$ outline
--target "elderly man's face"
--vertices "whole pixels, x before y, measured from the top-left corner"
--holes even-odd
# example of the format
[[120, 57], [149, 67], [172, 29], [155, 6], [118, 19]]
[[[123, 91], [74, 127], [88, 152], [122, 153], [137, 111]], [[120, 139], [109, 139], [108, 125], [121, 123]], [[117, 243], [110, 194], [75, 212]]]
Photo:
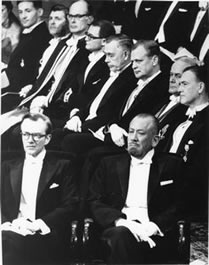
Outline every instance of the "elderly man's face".
[[43, 120], [39, 119], [37, 121], [33, 121], [29, 119], [26, 119], [22, 122], [21, 127], [22, 139], [24, 151], [28, 154], [35, 157], [36, 156], [40, 153], [49, 142], [51, 138], [51, 135], [46, 135], [47, 126], [45, 122]]
[[201, 87], [203, 83], [198, 80], [196, 76], [192, 71], [188, 70], [183, 73], [181, 79], [181, 84], [179, 88], [180, 98], [180, 103], [191, 107], [196, 105], [196, 102], [198, 102], [201, 89]]
[[65, 35], [66, 35], [68, 26], [67, 18], [66, 17], [64, 11], [60, 10], [61, 11], [52, 11], [49, 16], [48, 27], [50, 34], [54, 37], [61, 37]]
[[188, 65], [184, 62], [180, 61], [175, 61], [172, 66], [170, 71], [169, 88], [169, 93], [172, 94], [176, 94], [180, 93], [178, 91], [180, 85], [180, 81], [183, 71]]
[[88, 13], [88, 7], [86, 2], [84, 1], [79, 1], [72, 4], [69, 10], [69, 14], [68, 18], [69, 22], [69, 28], [71, 33], [77, 35], [83, 35], [87, 30], [93, 19]]
[[104, 52], [106, 56], [106, 58], [105, 60], [110, 70], [110, 71], [115, 72], [120, 71], [125, 65], [129, 63], [130, 60], [129, 59], [128, 51], [121, 47], [116, 40], [114, 40], [107, 43], [105, 44], [104, 48]]
[[149, 151], [157, 145], [158, 141], [158, 137], [153, 127], [153, 120], [149, 117], [135, 117], [131, 122], [129, 127], [128, 138], [128, 146], [127, 151], [128, 149], [129, 154], [137, 158], [142, 159], [147, 153]]

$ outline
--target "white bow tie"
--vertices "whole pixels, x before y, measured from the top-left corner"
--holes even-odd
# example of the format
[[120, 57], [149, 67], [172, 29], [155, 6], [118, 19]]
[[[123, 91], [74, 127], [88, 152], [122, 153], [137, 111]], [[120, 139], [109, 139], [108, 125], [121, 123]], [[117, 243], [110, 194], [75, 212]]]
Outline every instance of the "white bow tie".
[[66, 43], [68, 46], [76, 46], [78, 41], [73, 39], [74, 38], [71, 38], [67, 40]]
[[95, 61], [95, 57], [96, 58], [94, 54], [92, 53], [91, 52], [88, 56], [89, 62]]
[[120, 72], [118, 71], [116, 72], [110, 71], [110, 77], [118, 76]]
[[146, 159], [143, 159], [139, 160], [141, 159], [135, 160], [132, 161], [132, 165], [135, 166], [142, 164], [145, 164], [150, 165], [152, 163], [152, 159], [148, 158], [144, 158]]
[[197, 112], [195, 108], [191, 109], [192, 108], [188, 108], [188, 110], [187, 110], [185, 115], [189, 117], [187, 118], [192, 118], [196, 115], [196, 111]]
[[179, 96], [171, 95], [169, 98], [169, 100], [175, 102], [179, 102], [180, 98]]

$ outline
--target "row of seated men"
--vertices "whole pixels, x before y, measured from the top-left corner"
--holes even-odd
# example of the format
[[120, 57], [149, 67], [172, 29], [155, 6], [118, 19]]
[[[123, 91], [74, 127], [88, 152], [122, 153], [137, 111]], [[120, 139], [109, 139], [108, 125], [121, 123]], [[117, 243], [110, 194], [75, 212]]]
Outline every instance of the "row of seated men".
[[[65, 264], [71, 260], [70, 243], [70, 222], [82, 216], [92, 217], [98, 228], [97, 233], [101, 239], [106, 264], [153, 264], [160, 262], [167, 263], [174, 247], [178, 247], [175, 235], [176, 229], [176, 223], [179, 219], [186, 218], [191, 220], [190, 206], [192, 202], [192, 212], [195, 207], [202, 208], [203, 200], [201, 195], [204, 191], [207, 180], [201, 187], [201, 175], [185, 175], [187, 154], [183, 160], [173, 154], [164, 153], [157, 150], [157, 146], [161, 138], [159, 131], [159, 120], [151, 114], [141, 113], [135, 116], [130, 122], [127, 139], [127, 149], [118, 154], [106, 156], [102, 159], [93, 175], [89, 179], [88, 184], [84, 181], [85, 188], [87, 192], [85, 207], [80, 208], [83, 199], [78, 191], [76, 164], [70, 158], [62, 160], [45, 149], [52, 137], [52, 124], [49, 118], [43, 114], [37, 113], [27, 113], [21, 123], [21, 131], [24, 153], [16, 158], [4, 161], [2, 165], [1, 184], [1, 200], [2, 222], [1, 226], [3, 251], [3, 264]], [[193, 203], [193, 195], [197, 201], [198, 205]]]
[[[4, 69], [1, 76], [3, 92], [17, 93], [17, 98], [8, 100], [8, 96], [2, 100], [2, 109], [3, 113], [10, 109], [21, 101], [19, 93], [23, 98], [31, 87], [23, 88], [27, 85], [32, 84], [36, 81], [36, 87], [30, 91], [42, 89], [39, 87], [51, 89], [51, 81], [56, 80], [54, 85], [55, 95], [51, 95], [49, 100], [54, 102], [56, 97], [63, 100], [63, 96], [70, 87], [73, 93], [80, 92], [84, 78], [82, 73], [89, 62], [88, 55], [89, 51], [95, 54], [96, 48], [89, 47], [85, 47], [85, 34], [94, 18], [94, 13], [91, 6], [87, 3], [77, 7], [74, 12], [70, 5], [69, 13], [66, 7], [60, 5], [53, 7], [49, 15], [48, 30], [46, 23], [42, 20], [43, 10], [40, 1], [23, 3], [19, 0], [17, 4], [19, 16], [23, 29], [18, 47], [13, 54], [8, 67]], [[170, 2], [147, 2], [129, 1], [126, 3], [114, 1], [117, 8], [118, 12], [114, 12], [116, 18], [120, 14], [119, 9], [123, 10], [123, 15], [124, 21], [127, 21], [126, 17], [134, 17], [129, 15], [130, 9], [125, 5], [136, 5], [138, 12], [133, 15], [142, 21], [136, 26], [128, 27], [129, 30], [125, 30], [122, 22], [122, 32], [132, 38], [134, 37], [130, 30], [133, 29], [140, 35], [134, 39], [155, 39], [160, 45], [164, 52], [172, 58], [176, 52], [178, 47], [184, 46], [192, 52], [197, 57], [201, 60], [207, 61], [208, 43], [207, 3], [200, 1], [198, 10], [198, 2], [190, 3], [178, 2], [174, 3]], [[110, 10], [114, 10], [110, 0], [106, 3], [100, 3], [102, 5], [95, 16], [99, 18], [109, 18], [104, 13], [111, 14]], [[104, 39], [113, 33], [108, 31], [101, 35], [101, 39]], [[33, 11], [33, 17], [27, 15], [25, 6], [26, 4], [28, 9]], [[181, 25], [177, 30], [173, 29], [173, 25], [178, 21]], [[66, 45], [69, 47], [62, 56], [62, 45]], [[83, 77], [78, 80], [75, 79], [79, 71]], [[71, 56], [68, 51], [73, 43], [74, 45]], [[117, 24], [117, 19], [110, 16], [110, 20]], [[52, 53], [60, 40], [62, 40], [58, 48]], [[66, 58], [63, 62], [66, 53], [71, 58]], [[145, 36], [141, 30], [150, 34]], [[194, 41], [194, 37], [198, 42], [198, 47]], [[172, 47], [167, 47], [168, 43], [172, 43]], [[39, 69], [40, 60], [43, 63]], [[148, 28], [146, 21], [150, 21]], [[120, 4], [126, 6], [119, 8]], [[50, 45], [46, 51], [45, 50], [49, 44], [50, 39]], [[153, 32], [152, 27], [157, 27]], [[47, 60], [51, 57], [50, 64]], [[182, 39], [188, 39], [185, 43]], [[78, 54], [74, 54], [79, 48]], [[56, 21], [59, 16], [59, 23]], [[171, 27], [166, 26], [171, 23]], [[159, 39], [164, 39], [164, 41], [159, 41]], [[72, 8], [76, 7], [73, 3]], [[171, 22], [173, 18], [175, 23]], [[80, 40], [77, 47], [77, 43], [80, 38]], [[60, 65], [66, 65], [65, 68]], [[162, 20], [156, 18], [156, 16]]]
[[[139, 40], [133, 45], [132, 40], [125, 34], [114, 34], [114, 29], [109, 21], [92, 21], [88, 4], [80, 0], [71, 5], [69, 11], [69, 25], [71, 33], [67, 39], [60, 37], [54, 40], [44, 54], [39, 74], [29, 87], [18, 86], [25, 99], [15, 98], [20, 107], [2, 115], [8, 123], [1, 139], [9, 139], [9, 145], [16, 148], [20, 131], [26, 157], [16, 162], [6, 162], [3, 166], [2, 178], [3, 240], [5, 262], [11, 261], [17, 256], [21, 259], [23, 252], [33, 259], [40, 255], [43, 259], [47, 258], [46, 253], [60, 254], [56, 258], [60, 258], [67, 248], [66, 240], [60, 235], [67, 234], [69, 224], [64, 223], [75, 218], [79, 200], [73, 181], [69, 174], [78, 177], [73, 168], [83, 168], [79, 173], [78, 188], [84, 190], [89, 202], [91, 215], [102, 231], [103, 237], [111, 246], [107, 262], [121, 264], [153, 262], [149, 260], [151, 250], [153, 254], [167, 245], [167, 240], [178, 215], [192, 219], [207, 216], [208, 128], [208, 88], [206, 67], [200, 66], [197, 60], [181, 54], [176, 56], [169, 75], [160, 70], [160, 48], [156, 41], [150, 40]], [[48, 158], [43, 162], [45, 145], [52, 150], [62, 150], [77, 155], [77, 162], [69, 169], [67, 163], [55, 158], [47, 162]], [[30, 2], [20, 2], [18, 6], [20, 15], [30, 6], [34, 12], [38, 9]], [[94, 175], [94, 170], [103, 155], [119, 154], [120, 155], [105, 159]], [[50, 14], [49, 27], [55, 17], [64, 11], [52, 10]], [[43, 112], [49, 116], [55, 128], [52, 133], [50, 122], [39, 112]], [[26, 59], [19, 60], [22, 70], [26, 70]], [[179, 156], [182, 165], [179, 175], [177, 163], [178, 160], [175, 155]], [[21, 106], [30, 106], [30, 113], [40, 113], [25, 115], [29, 111]], [[96, 73], [92, 71], [100, 61], [100, 67]], [[34, 157], [40, 162], [32, 166]], [[21, 126], [16, 123], [24, 117]], [[167, 152], [163, 155], [158, 155], [158, 151]], [[136, 175], [142, 175], [142, 179], [136, 179]], [[174, 155], [167, 155], [168, 151]], [[143, 157], [147, 161], [140, 161]]]

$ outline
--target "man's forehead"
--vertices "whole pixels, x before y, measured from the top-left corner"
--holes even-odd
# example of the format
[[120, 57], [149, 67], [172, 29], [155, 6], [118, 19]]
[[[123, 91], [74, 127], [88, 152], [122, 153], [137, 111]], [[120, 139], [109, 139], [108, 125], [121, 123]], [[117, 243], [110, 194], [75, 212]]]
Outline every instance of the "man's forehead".
[[152, 121], [151, 117], [137, 117], [133, 119], [130, 124], [130, 128], [139, 129], [147, 129], [152, 126]]
[[28, 131], [36, 129], [37, 130], [43, 131], [42, 130], [44, 129], [45, 130], [47, 126], [45, 122], [41, 119], [36, 120], [36, 121], [29, 119], [24, 119], [21, 125], [22, 130], [23, 129], [27, 129]]
[[174, 62], [171, 68], [171, 72], [176, 73], [180, 73], [181, 75], [183, 71], [188, 65], [188, 64], [182, 61], [177, 61], [175, 62]]
[[57, 10], [55, 11], [51, 11], [50, 16], [51, 17], [65, 17], [65, 14], [63, 10]]
[[83, 14], [88, 13], [88, 7], [86, 2], [84, 1], [79, 1], [74, 3], [73, 3], [69, 9], [69, 13], [74, 15], [77, 14]]
[[18, 4], [18, 9], [31, 8], [35, 8], [33, 2], [28, 1], [30, 2], [23, 2], [25, 1], [21, 2]]
[[134, 58], [135, 59], [143, 57], [148, 55], [148, 53], [146, 49], [145, 49], [143, 45], [139, 45], [138, 47], [133, 50], [132, 50], [131, 54], [131, 58]]

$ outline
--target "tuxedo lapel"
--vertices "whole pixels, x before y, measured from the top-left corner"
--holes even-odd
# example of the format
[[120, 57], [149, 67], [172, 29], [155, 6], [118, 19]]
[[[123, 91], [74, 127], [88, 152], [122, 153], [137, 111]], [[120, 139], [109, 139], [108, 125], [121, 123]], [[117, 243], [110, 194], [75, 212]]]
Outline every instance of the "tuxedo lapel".
[[15, 204], [16, 202], [18, 207], [19, 205], [21, 193], [22, 180], [23, 166], [23, 161], [25, 160], [19, 160], [16, 165], [12, 165], [10, 177], [11, 179], [10, 178], [13, 193], [15, 198]]
[[157, 187], [160, 180], [161, 173], [163, 168], [163, 165], [155, 162], [155, 155], [153, 158], [153, 161], [150, 168], [150, 171], [148, 185], [148, 203], [149, 203], [156, 188]]
[[125, 156], [117, 163], [116, 168], [117, 172], [121, 187], [122, 193], [122, 195], [125, 201], [127, 195], [128, 189], [129, 176], [130, 170], [130, 158], [127, 154], [127, 156]]
[[38, 188], [37, 197], [37, 201], [38, 201], [46, 187], [50, 180], [54, 174], [52, 173], [57, 169], [53, 166], [55, 165], [48, 159], [48, 155], [46, 155], [46, 157], [43, 162], [43, 166], [40, 177]]

